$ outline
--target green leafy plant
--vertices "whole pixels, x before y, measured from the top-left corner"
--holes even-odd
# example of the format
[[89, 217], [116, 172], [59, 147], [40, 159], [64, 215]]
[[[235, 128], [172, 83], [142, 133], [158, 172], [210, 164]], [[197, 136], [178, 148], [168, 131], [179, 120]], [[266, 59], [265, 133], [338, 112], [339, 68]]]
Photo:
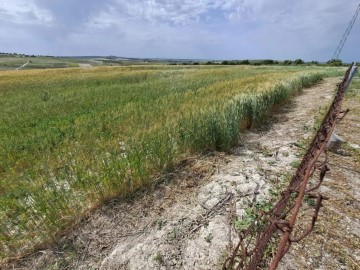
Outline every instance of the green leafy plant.
[[159, 252], [157, 252], [154, 258], [155, 261], [160, 265], [162, 265], [164, 263], [164, 259], [163, 255]]
[[257, 221], [256, 225], [260, 227], [263, 223], [263, 220], [260, 219], [262, 212], [267, 212], [271, 210], [272, 208], [272, 203], [268, 201], [260, 201], [253, 205], [246, 208], [244, 216], [235, 220], [235, 228], [239, 231], [243, 231], [247, 229]]
[[305, 195], [304, 200], [309, 206], [314, 207], [316, 204], [316, 200], [313, 198], [309, 198], [307, 195], [306, 197]]

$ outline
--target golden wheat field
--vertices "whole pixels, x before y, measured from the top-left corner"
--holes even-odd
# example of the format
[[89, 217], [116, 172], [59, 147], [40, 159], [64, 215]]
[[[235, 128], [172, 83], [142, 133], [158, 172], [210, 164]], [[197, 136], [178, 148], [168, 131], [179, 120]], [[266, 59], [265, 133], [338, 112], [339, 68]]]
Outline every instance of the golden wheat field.
[[84, 69], [4, 71], [0, 74], [0, 260], [19, 255], [29, 251], [38, 245], [51, 241], [75, 222], [85, 213], [111, 198], [130, 195], [136, 190], [152, 183], [154, 176], [172, 170], [177, 163], [187, 156], [211, 149], [226, 150], [238, 143], [241, 130], [262, 123], [273, 107], [287, 100], [303, 88], [314, 84], [326, 76], [339, 75], [339, 69], [319, 67], [174, 66], [159, 65], [155, 66], [108, 67]]

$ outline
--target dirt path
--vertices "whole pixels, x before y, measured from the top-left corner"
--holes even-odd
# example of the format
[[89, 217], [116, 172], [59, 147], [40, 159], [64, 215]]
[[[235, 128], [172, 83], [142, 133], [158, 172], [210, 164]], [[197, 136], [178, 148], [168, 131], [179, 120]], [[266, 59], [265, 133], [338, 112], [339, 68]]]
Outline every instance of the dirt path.
[[16, 69], [16, 70], [20, 70], [24, 68], [29, 64], [31, 63], [29, 62], [27, 62], [21, 66], [17, 68]]
[[[300, 149], [296, 146], [304, 139], [312, 135], [311, 130], [321, 105], [331, 100], [338, 78], [329, 78], [317, 86], [307, 89], [290, 103], [280, 109], [280, 112], [272, 116], [268, 125], [259, 130], [249, 131], [242, 135], [241, 144], [227, 153], [211, 153], [205, 156], [191, 158], [183, 162], [176, 171], [163, 177], [163, 183], [153, 189], [141, 194], [130, 202], [113, 201], [94, 212], [80, 223], [75, 230], [61, 240], [57, 246], [44, 250], [9, 267], [11, 269], [219, 269], [233, 242], [237, 240], [233, 228], [234, 216], [242, 216], [248, 202], [261, 200], [267, 197], [274, 179], [280, 179], [288, 173], [294, 172], [296, 162], [299, 158]], [[292, 253], [286, 259], [283, 269], [288, 269], [294, 260]], [[302, 259], [311, 258], [306, 253]], [[354, 197], [351, 203], [358, 203]]]
[[92, 68], [92, 65], [90, 64], [83, 63], [79, 63], [79, 67], [82, 68], [87, 69], [88, 68]]

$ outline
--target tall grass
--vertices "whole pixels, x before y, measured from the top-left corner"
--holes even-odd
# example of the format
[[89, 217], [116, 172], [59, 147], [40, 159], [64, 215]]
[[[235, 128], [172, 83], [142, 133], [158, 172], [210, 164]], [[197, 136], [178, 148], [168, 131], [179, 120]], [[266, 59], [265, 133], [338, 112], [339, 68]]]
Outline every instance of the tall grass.
[[273, 106], [285, 100], [298, 91], [319, 81], [329, 72], [322, 69], [227, 67], [179, 67], [151, 66], [149, 67], [99, 68], [88, 70], [44, 70], [0, 73], [0, 251], [0, 260], [30, 251], [37, 245], [52, 240], [88, 210], [115, 196], [124, 196], [149, 183], [154, 175], [170, 169], [180, 160], [190, 154], [209, 149], [227, 149], [238, 142], [241, 128], [262, 122]]

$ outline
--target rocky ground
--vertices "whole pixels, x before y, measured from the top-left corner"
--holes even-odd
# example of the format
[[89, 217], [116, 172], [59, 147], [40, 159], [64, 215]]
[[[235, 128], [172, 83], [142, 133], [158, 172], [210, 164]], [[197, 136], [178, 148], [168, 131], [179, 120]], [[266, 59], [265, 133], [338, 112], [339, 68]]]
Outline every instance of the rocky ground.
[[[146, 191], [141, 192], [127, 202], [114, 200], [93, 212], [81, 221], [72, 232], [65, 236], [53, 247], [39, 251], [35, 254], [6, 266], [5, 269], [220, 269], [231, 248], [237, 239], [234, 229], [234, 220], [242, 216], [249, 203], [265, 200], [274, 188], [274, 179], [282, 181], [288, 179], [288, 175], [294, 172], [301, 156], [301, 144], [312, 135], [315, 122], [323, 106], [331, 101], [336, 84], [341, 78], [328, 78], [320, 84], [308, 89], [281, 108], [271, 116], [268, 123], [260, 128], [244, 133], [238, 146], [226, 153], [212, 152], [200, 157], [193, 157], [183, 161], [173, 173], [161, 177], [162, 183]], [[330, 154], [331, 171], [327, 176], [321, 191], [331, 199], [325, 202], [320, 214], [319, 221], [313, 234], [301, 243], [293, 246], [281, 265], [280, 269], [360, 269], [360, 224], [359, 220], [360, 158], [360, 117], [360, 94], [352, 93], [343, 106], [352, 110], [337, 128], [337, 133], [347, 141], [341, 154]]]

